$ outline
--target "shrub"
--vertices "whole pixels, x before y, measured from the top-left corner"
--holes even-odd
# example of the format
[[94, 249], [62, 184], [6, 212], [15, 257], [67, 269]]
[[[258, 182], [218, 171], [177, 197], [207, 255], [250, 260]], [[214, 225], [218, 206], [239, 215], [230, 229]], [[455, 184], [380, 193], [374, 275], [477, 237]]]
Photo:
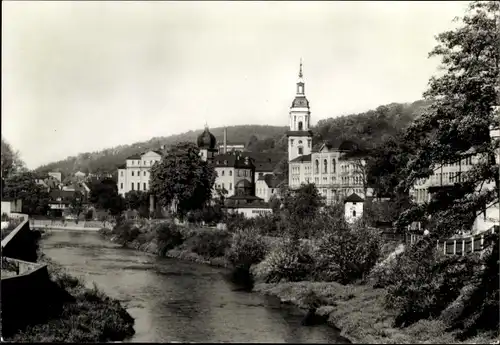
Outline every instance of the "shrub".
[[166, 251], [174, 248], [180, 245], [184, 242], [184, 237], [178, 226], [174, 223], [170, 221], [166, 221], [155, 225], [153, 229], [156, 236], [157, 241], [160, 255], [165, 255]]
[[221, 257], [225, 255], [225, 250], [229, 247], [230, 243], [230, 235], [228, 231], [222, 230], [205, 230], [195, 233], [188, 241], [192, 251], [199, 255], [209, 258]]
[[242, 268], [249, 270], [251, 265], [256, 264], [263, 260], [266, 253], [266, 246], [262, 238], [255, 229], [251, 228], [242, 230], [238, 230], [233, 236], [231, 243], [231, 245], [226, 252], [226, 257], [230, 263], [231, 263], [236, 267]]
[[253, 220], [253, 226], [258, 229], [261, 235], [272, 236], [279, 236], [281, 233], [281, 229], [282, 227], [280, 215], [272, 213], [270, 214], [266, 214], [257, 216]]
[[499, 303], [499, 241], [498, 234], [494, 234], [489, 238], [493, 243], [484, 257], [484, 269], [480, 272], [479, 277], [480, 281], [470, 295], [465, 299], [463, 311], [454, 321], [454, 327], [464, 329], [460, 338], [466, 338], [475, 335], [478, 330], [493, 331], [496, 338], [499, 336], [499, 314], [500, 316]]
[[426, 238], [408, 249], [402, 254], [396, 258], [387, 276], [392, 275], [390, 278], [386, 277], [382, 279], [382, 284], [387, 286], [388, 294], [386, 298], [386, 306], [399, 312], [395, 319], [395, 326], [400, 327], [408, 326], [422, 319], [438, 317], [445, 308], [458, 298], [463, 287], [470, 282], [478, 265], [477, 256], [445, 256], [438, 252], [433, 241]]
[[317, 258], [317, 270], [318, 274], [317, 279], [328, 281], [335, 281], [344, 284], [350, 283], [364, 277], [372, 268], [379, 258], [381, 242], [378, 232], [373, 230], [356, 226], [353, 228], [341, 227], [329, 232], [323, 231], [323, 236], [320, 240]]
[[136, 222], [129, 220], [118, 223], [113, 229], [111, 233], [116, 235], [119, 243], [125, 244], [135, 240], [140, 233], [140, 231]]
[[311, 279], [315, 276], [314, 271], [315, 266], [314, 257], [314, 253], [311, 245], [305, 242], [299, 244], [295, 241], [289, 239], [272, 249], [266, 256], [265, 259], [252, 269], [252, 273], [256, 280], [263, 281], [267, 283], [277, 283], [283, 280], [291, 282], [301, 281]]

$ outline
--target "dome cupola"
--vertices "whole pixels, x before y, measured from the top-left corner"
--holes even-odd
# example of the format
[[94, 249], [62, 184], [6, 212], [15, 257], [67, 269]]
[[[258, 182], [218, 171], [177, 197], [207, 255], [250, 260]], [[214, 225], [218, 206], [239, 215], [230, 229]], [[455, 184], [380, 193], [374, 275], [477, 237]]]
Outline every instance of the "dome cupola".
[[203, 133], [198, 136], [197, 140], [197, 144], [199, 148], [210, 149], [214, 149], [216, 145], [216, 140], [215, 136], [211, 133], [210, 132], [207, 125], [205, 125], [205, 129]]

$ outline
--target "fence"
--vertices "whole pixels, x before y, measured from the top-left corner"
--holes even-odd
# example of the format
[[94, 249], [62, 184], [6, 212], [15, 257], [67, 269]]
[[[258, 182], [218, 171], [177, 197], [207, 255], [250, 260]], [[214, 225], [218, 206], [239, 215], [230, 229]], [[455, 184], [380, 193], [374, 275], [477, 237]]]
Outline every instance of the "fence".
[[[485, 247], [485, 238], [490, 234], [494, 234], [499, 232], [499, 226], [495, 226], [489, 230], [483, 232], [478, 234], [465, 237], [456, 238], [452, 238], [447, 240], [437, 240], [436, 247], [437, 245], [438, 250], [442, 250], [443, 254], [448, 255], [464, 255], [483, 251]], [[406, 242], [412, 245], [419, 241], [419, 240], [423, 238], [423, 235], [417, 234], [407, 234], [407, 238]]]
[[107, 228], [112, 229], [115, 224], [110, 222], [104, 221], [78, 221], [78, 223], [74, 220], [50, 220], [30, 219], [30, 224], [32, 228], [46, 228], [57, 227], [86, 228]]

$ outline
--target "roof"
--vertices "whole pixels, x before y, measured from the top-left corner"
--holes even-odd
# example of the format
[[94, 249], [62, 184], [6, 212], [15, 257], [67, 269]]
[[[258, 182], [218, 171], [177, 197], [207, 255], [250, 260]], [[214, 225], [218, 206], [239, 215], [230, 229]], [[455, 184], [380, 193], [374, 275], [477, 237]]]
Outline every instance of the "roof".
[[142, 157], [141, 156], [140, 154], [136, 154], [132, 155], [126, 158], [126, 160], [138, 160]]
[[50, 198], [51, 202], [55, 201], [58, 199], [56, 198], [61, 198], [64, 200], [71, 200], [75, 194], [75, 191], [68, 191], [60, 190], [56, 189], [58, 190], [52, 190], [49, 195], [50, 195]]
[[357, 194], [355, 193], [354, 193], [350, 195], [344, 200], [344, 203], [351, 202], [364, 202], [364, 199]]
[[118, 166], [117, 169], [126, 169], [126, 164], [122, 164]]
[[311, 154], [307, 154], [309, 155], [303, 155], [296, 158], [290, 161], [290, 163], [298, 163], [307, 162], [311, 162]]
[[[241, 145], [245, 146], [247, 144], [244, 142], [227, 142], [227, 146], [234, 146], [232, 145], [237, 146], [235, 145], [241, 146]], [[219, 147], [224, 146], [224, 143], [219, 143], [218, 145]]]
[[253, 161], [249, 156], [248, 160], [247, 158], [241, 155], [229, 154], [221, 154], [214, 156], [213, 160], [215, 167], [227, 167], [240, 168], [255, 169], [255, 164], [254, 166]]
[[266, 174], [258, 178], [258, 181], [264, 181], [266, 184], [268, 188], [277, 188], [283, 180], [283, 179], [276, 175], [272, 174]]
[[269, 163], [266, 162], [262, 163], [254, 163], [256, 172], [272, 172], [278, 163]]
[[225, 198], [227, 199], [225, 200], [238, 200], [255, 201], [263, 201], [263, 199], [256, 196], [235, 195], [234, 195], [230, 197]]
[[309, 108], [309, 102], [305, 96], [306, 95], [297, 95], [294, 99], [292, 103], [292, 108]]
[[205, 127], [205, 130], [198, 136], [197, 140], [197, 144], [199, 148], [213, 149], [216, 145], [216, 139], [214, 135], [209, 131], [208, 127]]

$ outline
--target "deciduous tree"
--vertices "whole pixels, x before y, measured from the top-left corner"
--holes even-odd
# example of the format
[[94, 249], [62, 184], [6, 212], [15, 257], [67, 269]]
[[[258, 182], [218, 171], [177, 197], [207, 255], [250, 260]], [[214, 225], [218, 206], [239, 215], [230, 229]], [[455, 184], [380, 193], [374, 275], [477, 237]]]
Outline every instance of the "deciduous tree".
[[213, 167], [201, 159], [199, 154], [199, 150], [193, 143], [187, 142], [182, 142], [173, 146], [165, 157], [151, 168], [150, 188], [161, 206], [167, 207], [175, 203], [177, 213], [182, 219], [189, 210], [201, 209], [211, 199], [213, 186], [215, 179], [215, 171]]
[[[464, 226], [463, 214], [468, 214], [473, 218], [487, 204], [498, 201], [498, 166], [494, 153], [499, 143], [490, 139], [490, 128], [499, 126], [498, 116], [495, 116], [495, 108], [499, 106], [498, 92], [500, 49], [500, 37], [498, 21], [500, 6], [498, 1], [477, 1], [470, 4], [468, 11], [462, 19], [462, 25], [453, 30], [442, 33], [437, 36], [438, 45], [431, 51], [430, 56], [441, 57], [443, 74], [430, 79], [429, 88], [424, 95], [431, 103], [427, 111], [414, 122], [405, 133], [404, 141], [416, 143], [417, 148], [403, 171], [405, 178], [400, 185], [406, 191], [419, 179], [428, 178], [434, 169], [444, 163], [453, 163], [474, 155], [481, 158], [479, 163], [474, 165], [470, 171], [462, 174], [461, 183], [456, 185], [462, 192], [454, 193], [455, 197], [443, 198], [441, 208], [435, 208], [431, 205], [417, 206], [419, 210], [411, 209], [401, 217], [401, 223], [406, 224], [415, 220], [416, 216], [434, 216], [435, 234], [445, 237]], [[494, 184], [496, 188], [482, 188], [489, 184]]]
[[2, 197], [17, 199], [22, 199], [22, 204], [23, 212], [29, 214], [33, 214], [46, 215], [49, 207], [49, 196], [47, 190], [43, 187], [37, 184], [35, 177], [32, 172], [21, 172], [23, 173], [14, 174], [7, 177], [4, 188]]

